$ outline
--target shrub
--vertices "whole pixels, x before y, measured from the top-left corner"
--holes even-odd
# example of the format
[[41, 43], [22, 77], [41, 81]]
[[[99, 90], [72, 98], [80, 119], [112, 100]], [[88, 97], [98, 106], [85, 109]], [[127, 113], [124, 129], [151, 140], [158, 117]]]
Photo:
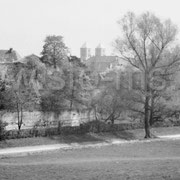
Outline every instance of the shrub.
[[3, 122], [0, 118], [0, 141], [4, 140], [6, 135], [5, 127], [7, 126], [7, 123]]

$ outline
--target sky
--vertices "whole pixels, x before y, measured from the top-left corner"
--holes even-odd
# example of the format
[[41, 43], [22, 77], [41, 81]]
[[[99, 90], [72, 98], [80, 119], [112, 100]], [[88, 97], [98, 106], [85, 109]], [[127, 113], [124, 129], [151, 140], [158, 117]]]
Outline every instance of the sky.
[[180, 1], [176, 0], [0, 0], [0, 49], [7, 49], [12, 48], [18, 52], [22, 57], [28, 55], [33, 54], [40, 55], [44, 42], [45, 37], [49, 35], [60, 35], [64, 37], [64, 42], [69, 48], [72, 55], [80, 56], [80, 47], [86, 42], [88, 47], [91, 48], [92, 56], [95, 48], [100, 42], [106, 49], [106, 55], [109, 55], [113, 53], [113, 49], [112, 44], [116, 37], [120, 35], [120, 29], [117, 23], [117, 21], [123, 17], [128, 11], [132, 11], [137, 14], [140, 14], [147, 11], [151, 12], [163, 19], [170, 18], [180, 29]]

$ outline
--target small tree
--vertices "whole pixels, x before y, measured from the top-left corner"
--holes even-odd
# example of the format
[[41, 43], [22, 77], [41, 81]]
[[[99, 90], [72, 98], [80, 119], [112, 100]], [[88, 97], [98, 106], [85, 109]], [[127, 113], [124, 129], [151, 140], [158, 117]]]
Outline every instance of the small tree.
[[53, 112], [58, 115], [60, 114], [62, 110], [66, 108], [66, 103], [63, 93], [59, 90], [52, 90], [48, 92], [47, 92], [41, 96], [41, 110], [44, 112]]
[[[8, 79], [8, 86], [4, 95], [5, 101], [5, 109], [8, 110], [17, 112], [17, 123], [18, 129], [20, 132], [23, 122], [23, 111], [28, 109], [33, 109], [36, 103], [37, 104], [39, 98], [33, 83], [35, 80], [36, 82], [38, 78], [37, 77], [39, 73], [40, 75], [40, 69], [42, 69], [37, 67], [39, 66], [35, 66], [34, 61], [31, 59], [24, 58], [24, 63], [15, 63], [11, 66], [9, 70], [11, 75]], [[36, 73], [36, 77], [34, 77], [35, 75]]]
[[25, 87], [27, 88], [22, 88], [22, 86], [19, 87], [19, 89], [14, 88], [16, 87], [10, 86], [12, 87], [7, 88], [6, 93], [6, 95], [4, 103], [4, 109], [6, 110], [13, 111], [17, 112], [17, 122], [18, 130], [20, 131], [23, 124], [23, 112], [31, 107], [31, 108], [34, 107], [37, 102], [37, 98], [38, 99], [35, 93], [32, 89]]
[[112, 87], [107, 87], [106, 90], [101, 90], [102, 95], [101, 96], [101, 97], [95, 100], [94, 101], [93, 107], [97, 118], [98, 116], [99, 118], [99, 119], [105, 122], [110, 121], [112, 125], [113, 123], [114, 125], [114, 121], [118, 119], [121, 116], [122, 112], [126, 111], [126, 107], [127, 103], [126, 98], [125, 99], [126, 95], [124, 91], [123, 93], [123, 89], [118, 89], [118, 90]]
[[5, 138], [5, 132], [6, 134], [5, 128], [7, 124], [8, 123], [3, 122], [1, 118], [0, 121], [0, 141], [4, 140]]

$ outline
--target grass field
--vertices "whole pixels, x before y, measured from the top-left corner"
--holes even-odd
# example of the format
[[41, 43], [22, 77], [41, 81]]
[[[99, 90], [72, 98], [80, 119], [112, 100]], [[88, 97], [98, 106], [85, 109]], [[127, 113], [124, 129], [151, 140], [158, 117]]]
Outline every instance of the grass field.
[[[117, 132], [107, 133], [101, 133], [95, 134], [91, 133], [83, 135], [68, 135], [60, 136], [42, 137], [28, 138], [16, 139], [12, 139], [1, 142], [0, 143], [0, 148], [17, 147], [29, 146], [40, 145], [52, 144], [63, 143], [75, 143], [73, 142], [82, 143], [86, 143], [90, 142], [92, 143], [101, 142], [105, 141], [109, 139], [123, 139], [127, 140], [142, 139], [144, 138], [144, 130], [142, 129], [137, 129], [135, 130], [121, 131]], [[157, 135], [163, 135], [180, 134], [180, 127], [170, 127], [166, 128], [154, 128], [151, 130], [153, 134]]]
[[168, 141], [163, 141], [141, 142], [107, 146], [95, 148], [89, 148], [65, 150], [59, 150], [51, 152], [47, 152], [21, 157], [12, 157], [0, 159], [0, 180], [71, 180], [180, 180], [180, 140], [170, 140]]

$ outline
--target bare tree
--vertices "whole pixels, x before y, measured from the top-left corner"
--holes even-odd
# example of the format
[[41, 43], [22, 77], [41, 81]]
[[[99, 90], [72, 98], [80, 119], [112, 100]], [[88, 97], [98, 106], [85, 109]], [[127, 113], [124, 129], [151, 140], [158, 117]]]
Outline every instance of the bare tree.
[[44, 69], [44, 64], [40, 61], [33, 58], [35, 57], [30, 56], [25, 58], [24, 58], [23, 62], [19, 62], [15, 63], [9, 67], [9, 74], [7, 73], [7, 85], [5, 93], [6, 94], [4, 102], [5, 108], [7, 110], [12, 110], [17, 112], [17, 123], [18, 129], [20, 132], [23, 122], [23, 114], [24, 110], [37, 108], [35, 107], [39, 102], [39, 93], [37, 93], [37, 89], [34, 84], [37, 82], [41, 82], [43, 78], [39, 78], [39, 75], [44, 75], [43, 71]]
[[[175, 64], [179, 62], [180, 58], [179, 50], [177, 52], [178, 47], [175, 48], [173, 43], [175, 40], [177, 33], [177, 29], [175, 25], [169, 20], [162, 21], [154, 15], [148, 12], [138, 16], [131, 12], [129, 12], [118, 22], [122, 28], [123, 38], [116, 38], [115, 45], [117, 51], [121, 53], [121, 58], [126, 61], [132, 66], [140, 72], [143, 77], [143, 86], [140, 90], [143, 100], [145, 132], [145, 138], [149, 138], [151, 137], [149, 120], [150, 122], [150, 103], [152, 99], [152, 89], [154, 89], [154, 79], [156, 79], [157, 72], [159, 72], [158, 78], [166, 76], [170, 74], [172, 68]], [[161, 84], [161, 90], [164, 85], [165, 84]], [[159, 90], [160, 88], [155, 88]]]

